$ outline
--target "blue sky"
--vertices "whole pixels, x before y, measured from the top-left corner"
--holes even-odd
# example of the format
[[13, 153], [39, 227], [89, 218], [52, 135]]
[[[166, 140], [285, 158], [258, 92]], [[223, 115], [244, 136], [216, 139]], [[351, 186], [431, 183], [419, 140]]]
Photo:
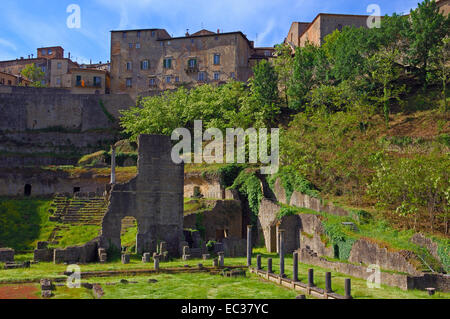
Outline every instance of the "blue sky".
[[[416, 8], [418, 0], [207, 0], [38, 0], [0, 0], [0, 60], [7, 60], [36, 53], [36, 47], [60, 45], [79, 62], [96, 62], [109, 60], [110, 48], [110, 30], [145, 28], [165, 28], [172, 36], [183, 36], [187, 28], [192, 33], [202, 28], [214, 31], [220, 28], [223, 32], [242, 31], [251, 40], [256, 40], [257, 46], [272, 46], [283, 41], [293, 21], [310, 21], [319, 13], [367, 14], [367, 7], [371, 4], [378, 4], [381, 9], [381, 14], [406, 13], [412, 8]], [[65, 23], [69, 15], [66, 10], [70, 4], [78, 4], [81, 9], [81, 29], [69, 29]]]

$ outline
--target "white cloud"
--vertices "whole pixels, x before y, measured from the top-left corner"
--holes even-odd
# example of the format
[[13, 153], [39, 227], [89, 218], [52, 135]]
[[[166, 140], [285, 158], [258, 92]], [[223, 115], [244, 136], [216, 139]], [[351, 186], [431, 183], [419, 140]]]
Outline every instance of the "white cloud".
[[17, 47], [11, 42], [7, 40], [0, 38], [0, 46], [6, 47], [11, 49], [15, 51], [17, 50]]

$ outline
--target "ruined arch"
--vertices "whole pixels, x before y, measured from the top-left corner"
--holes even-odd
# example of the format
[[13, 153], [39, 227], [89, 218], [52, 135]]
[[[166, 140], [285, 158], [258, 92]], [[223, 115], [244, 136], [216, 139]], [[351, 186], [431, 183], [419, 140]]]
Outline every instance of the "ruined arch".
[[100, 238], [100, 247], [108, 249], [111, 245], [120, 250], [121, 246], [120, 236], [122, 219], [127, 216], [134, 217], [138, 224], [138, 232], [136, 238], [136, 253], [156, 252], [156, 246], [158, 242], [165, 241], [170, 255], [179, 256], [179, 245], [183, 235], [183, 196], [184, 174], [184, 164], [174, 164], [171, 158], [171, 142], [169, 136], [151, 135], [141, 135], [138, 139], [138, 175], [126, 183], [112, 185], [109, 195], [109, 205], [102, 222], [102, 234]]

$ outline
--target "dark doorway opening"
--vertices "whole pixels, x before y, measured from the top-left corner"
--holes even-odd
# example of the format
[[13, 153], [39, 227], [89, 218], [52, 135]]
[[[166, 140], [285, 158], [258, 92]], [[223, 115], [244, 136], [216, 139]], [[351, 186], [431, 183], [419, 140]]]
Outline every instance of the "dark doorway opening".
[[74, 187], [73, 190], [74, 195], [75, 193], [79, 193], [81, 190], [81, 188], [79, 187]]
[[30, 184], [26, 184], [24, 188], [24, 196], [31, 196], [31, 192], [32, 186]]

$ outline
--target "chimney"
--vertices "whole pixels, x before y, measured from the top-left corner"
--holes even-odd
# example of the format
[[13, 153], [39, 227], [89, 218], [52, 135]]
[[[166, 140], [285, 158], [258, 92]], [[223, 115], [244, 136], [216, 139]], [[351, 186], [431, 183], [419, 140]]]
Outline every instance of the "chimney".
[[190, 36], [189, 31], [189, 29], [186, 29], [185, 37], [186, 35], [186, 37]]

